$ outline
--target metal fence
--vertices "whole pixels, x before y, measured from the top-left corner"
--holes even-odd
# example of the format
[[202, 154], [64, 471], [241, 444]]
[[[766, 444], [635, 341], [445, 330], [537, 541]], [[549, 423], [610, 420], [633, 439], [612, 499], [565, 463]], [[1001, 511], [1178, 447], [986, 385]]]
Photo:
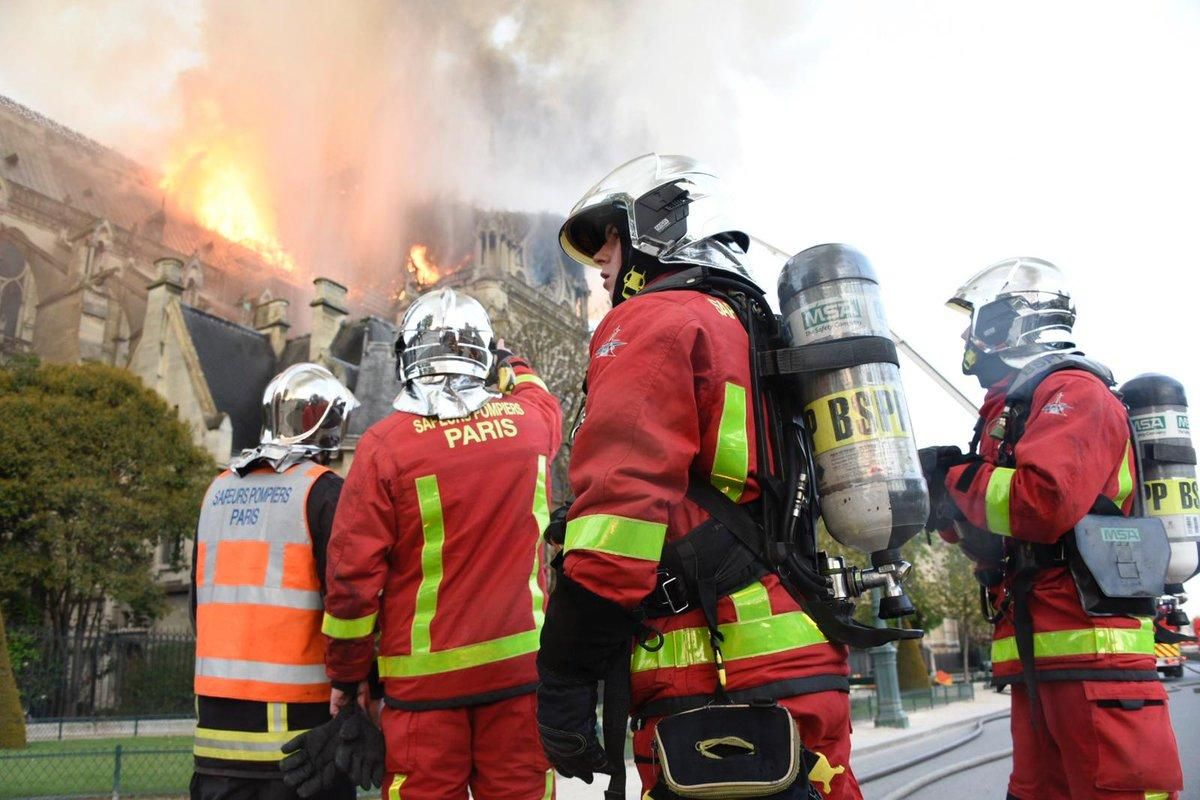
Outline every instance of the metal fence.
[[182, 797], [187, 795], [192, 768], [191, 748], [182, 746], [160, 747], [121, 743], [105, 746], [98, 742], [79, 742], [80, 747], [48, 750], [33, 745], [25, 752], [0, 752], [0, 798], [98, 797], [115, 798], [133, 796]]
[[[956, 683], [948, 686], [935, 684], [928, 689], [912, 690], [900, 693], [903, 707], [907, 713], [947, 705], [953, 702], [974, 700], [974, 688], [972, 683]], [[851, 716], [853, 720], [874, 720], [878, 706], [876, 694], [873, 689], [851, 697]]]
[[150, 633], [143, 631], [117, 631], [89, 637], [57, 636], [45, 629], [13, 628], [8, 631], [10, 652], [23, 707], [29, 720], [112, 715], [116, 716], [189, 714], [192, 710], [192, 680], [195, 639], [191, 634]]

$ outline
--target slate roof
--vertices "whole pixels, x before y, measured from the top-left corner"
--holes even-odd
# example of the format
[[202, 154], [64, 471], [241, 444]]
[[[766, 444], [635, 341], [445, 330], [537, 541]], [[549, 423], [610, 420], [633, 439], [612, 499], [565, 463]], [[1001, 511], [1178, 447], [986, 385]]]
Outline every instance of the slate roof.
[[234, 453], [258, 443], [261, 429], [261, 396], [267, 384], [277, 371], [275, 355], [265, 335], [183, 304], [182, 309], [189, 334], [199, 357], [204, 375], [217, 408], [229, 415], [232, 426], [232, 444]]

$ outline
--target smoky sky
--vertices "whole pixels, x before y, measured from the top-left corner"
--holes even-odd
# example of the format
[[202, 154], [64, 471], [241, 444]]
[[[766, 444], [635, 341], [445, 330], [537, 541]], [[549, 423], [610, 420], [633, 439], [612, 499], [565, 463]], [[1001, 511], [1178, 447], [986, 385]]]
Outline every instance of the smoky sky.
[[778, 32], [803, 26], [803, 13], [793, 4], [757, 4], [731, 12], [723, 2], [656, 3], [475, 0], [459, 2], [195, 2], [166, 7], [153, 3], [99, 4], [9, 1], [0, 10], [0, 90], [155, 168], [220, 152], [233, 159], [260, 185], [281, 242], [305, 271], [354, 280], [403, 262], [405, 206], [432, 200], [461, 200], [492, 208], [565, 212], [584, 190], [612, 167], [640, 153], [686, 144], [693, 155], [735, 161], [737, 129], [723, 122], [741, 111], [741, 85], [779, 80], [794, 59]]

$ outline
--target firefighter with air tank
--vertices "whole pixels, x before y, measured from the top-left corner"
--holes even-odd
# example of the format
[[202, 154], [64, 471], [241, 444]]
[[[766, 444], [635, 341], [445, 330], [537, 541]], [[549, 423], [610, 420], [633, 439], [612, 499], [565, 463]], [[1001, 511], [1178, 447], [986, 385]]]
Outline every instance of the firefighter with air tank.
[[[1162, 515], [1136, 516], [1139, 478], [1149, 480], [1144, 492], [1150, 497], [1154, 480], [1176, 480], [1183, 462], [1195, 460], [1177, 440], [1156, 448], [1135, 440], [1139, 417], [1183, 401], [1160, 382], [1142, 377], [1122, 387], [1130, 414], [1114, 392], [1111, 372], [1076, 349], [1072, 334], [1076, 313], [1062, 273], [1053, 264], [1037, 258], [1014, 258], [981, 270], [958, 290], [948, 304], [969, 314], [963, 369], [987, 390], [968, 454], [955, 447], [926, 448], [921, 453], [933, 500], [930, 528], [961, 544], [977, 564], [995, 626], [992, 653], [994, 683], [1012, 687], [1013, 766], [1007, 797], [1019, 800], [1138, 800], [1175, 798], [1183, 782], [1164, 690], [1155, 673], [1153, 614], [1174, 550], [1193, 552], [1187, 570], [1195, 571], [1194, 544], [1163, 525]], [[1173, 421], [1162, 440], [1178, 439], [1179, 427]]]
[[[895, 374], [895, 348], [887, 336], [869, 263], [851, 248], [827, 244], [796, 255], [780, 280], [788, 314], [818, 316], [817, 306], [841, 300], [869, 311], [871, 318], [786, 333], [747, 270], [750, 238], [724, 215], [721, 184], [710, 170], [689, 157], [650, 154], [620, 166], [583, 196], [561, 229], [562, 248], [575, 260], [599, 269], [613, 306], [592, 337], [584, 418], [575, 436], [569, 474], [573, 493], [540, 651], [538, 720], [544, 748], [557, 770], [590, 781], [597, 771], [615, 775], [608, 794], [621, 793], [624, 709], [633, 714], [635, 760], [647, 798], [683, 797], [700, 785], [738, 797], [746, 771], [756, 773], [760, 792], [790, 730], [803, 742], [803, 764], [774, 783], [781, 797], [859, 798], [861, 793], [850, 767], [847, 642], [869, 646], [896, 636], [855, 624], [848, 599], [875, 585], [886, 591], [885, 611], [896, 617], [912, 609], [899, 585], [908, 569], [896, 549], [923, 526], [928, 506], [923, 482]], [[872, 567], [859, 571], [827, 558], [815, 548], [816, 490], [839, 497], [838, 535], [874, 557]], [[838, 440], [828, 429], [834, 421], [820, 411], [859, 395], [885, 403], [889, 427]], [[597, 683], [605, 680], [604, 747], [596, 734]], [[770, 712], [782, 714], [786, 723], [776, 739]], [[840, 344], [849, 336], [864, 340], [862, 350]], [[880, 500], [892, 503], [893, 513], [878, 514]], [[886, 463], [863, 464], [886, 451]], [[828, 378], [841, 369], [843, 384]]]

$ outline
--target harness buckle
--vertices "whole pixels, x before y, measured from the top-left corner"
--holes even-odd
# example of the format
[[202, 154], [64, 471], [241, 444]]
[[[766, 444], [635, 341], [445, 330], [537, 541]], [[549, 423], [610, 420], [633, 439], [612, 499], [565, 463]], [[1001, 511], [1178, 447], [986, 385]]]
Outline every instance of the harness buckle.
[[679, 614], [691, 607], [685, 584], [665, 569], [658, 569], [657, 574], [658, 578], [655, 591], [657, 601], [670, 610], [672, 614]]

